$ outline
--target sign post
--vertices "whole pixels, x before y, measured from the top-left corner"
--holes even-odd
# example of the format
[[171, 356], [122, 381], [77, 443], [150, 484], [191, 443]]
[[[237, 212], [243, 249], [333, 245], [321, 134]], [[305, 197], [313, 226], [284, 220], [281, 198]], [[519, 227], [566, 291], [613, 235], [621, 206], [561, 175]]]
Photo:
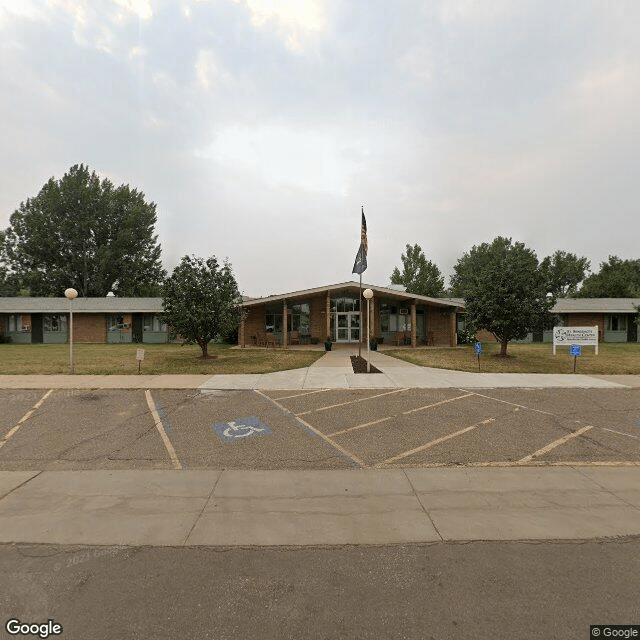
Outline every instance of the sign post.
[[476, 342], [474, 348], [477, 355], [478, 363], [478, 370], [480, 373], [480, 355], [482, 350], [482, 346], [480, 342]]
[[577, 357], [582, 355], [581, 354], [581, 346], [579, 345], [571, 345], [570, 348], [570, 353], [574, 358], [574, 362], [573, 373], [576, 373], [576, 369]]
[[138, 363], [138, 372], [140, 375], [141, 371], [141, 363], [144, 359], [145, 354], [145, 350], [143, 349], [137, 349], [136, 354], [136, 359]]

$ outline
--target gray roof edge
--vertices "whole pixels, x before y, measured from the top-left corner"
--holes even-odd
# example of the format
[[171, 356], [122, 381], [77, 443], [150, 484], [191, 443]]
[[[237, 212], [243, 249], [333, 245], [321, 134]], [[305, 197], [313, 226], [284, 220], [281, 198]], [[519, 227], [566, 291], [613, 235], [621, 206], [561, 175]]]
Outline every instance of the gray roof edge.
[[[340, 283], [280, 294], [256, 298], [249, 301], [244, 301], [242, 306], [255, 306], [266, 303], [275, 302], [292, 298], [297, 298], [324, 292], [338, 290], [349, 287], [359, 287], [361, 283], [353, 281], [349, 281]], [[376, 285], [362, 283], [363, 289], [369, 288], [375, 291], [396, 297], [407, 299], [413, 299], [428, 302], [442, 306], [462, 306], [448, 298], [434, 298], [408, 292], [404, 292]]]
[[136, 313], [159, 313], [163, 311], [162, 298], [137, 298], [113, 297], [77, 298], [72, 302], [65, 298], [59, 297], [0, 297], [0, 313], [67, 313], [72, 307], [74, 312], [89, 313], [115, 313], [119, 312]]

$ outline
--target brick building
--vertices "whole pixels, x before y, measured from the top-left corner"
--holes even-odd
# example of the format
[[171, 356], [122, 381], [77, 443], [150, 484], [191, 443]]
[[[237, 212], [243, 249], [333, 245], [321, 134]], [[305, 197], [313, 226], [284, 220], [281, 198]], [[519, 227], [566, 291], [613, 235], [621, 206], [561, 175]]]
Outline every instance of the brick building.
[[[347, 282], [261, 298], [246, 299], [243, 303], [244, 317], [239, 330], [239, 345], [246, 346], [263, 343], [267, 338], [281, 345], [323, 342], [328, 337], [338, 343], [357, 343], [366, 336], [366, 301], [362, 299], [363, 315], [360, 308], [360, 285], [356, 282]], [[431, 298], [393, 289], [363, 284], [362, 289], [372, 289], [374, 296], [370, 304], [370, 336], [387, 343], [403, 343], [414, 347], [426, 344], [440, 346], [456, 346], [456, 313], [459, 305], [448, 299]]]
[[[640, 334], [637, 322], [638, 314], [637, 308], [640, 307], [640, 298], [560, 298], [552, 309], [550, 321], [556, 326], [581, 327], [598, 327], [599, 342], [610, 343], [633, 343], [640, 342]], [[553, 333], [552, 328], [535, 333], [531, 333], [523, 340], [514, 342], [526, 343], [539, 342], [551, 343], [553, 339]], [[482, 341], [488, 341], [495, 340], [494, 336], [485, 330], [477, 332], [476, 337]], [[459, 313], [458, 318], [458, 328], [463, 330], [465, 323], [464, 313]], [[463, 300], [454, 300], [459, 306], [464, 307]]]
[[71, 302], [65, 298], [12, 297], [0, 299], [0, 332], [16, 343], [68, 343], [70, 307], [73, 309], [73, 320], [74, 342], [97, 343], [164, 343], [168, 341], [168, 328], [161, 320], [162, 300], [158, 298], [120, 298], [116, 297], [94, 298], [77, 298]]

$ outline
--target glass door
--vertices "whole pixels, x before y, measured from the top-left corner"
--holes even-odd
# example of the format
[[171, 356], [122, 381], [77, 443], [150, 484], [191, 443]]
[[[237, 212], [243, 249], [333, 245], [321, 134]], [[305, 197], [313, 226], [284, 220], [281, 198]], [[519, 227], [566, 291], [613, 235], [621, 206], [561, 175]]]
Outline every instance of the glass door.
[[350, 316], [350, 342], [358, 342], [360, 339], [360, 312], [353, 312], [349, 314]]
[[360, 338], [360, 316], [359, 312], [336, 312], [336, 342], [358, 342]]

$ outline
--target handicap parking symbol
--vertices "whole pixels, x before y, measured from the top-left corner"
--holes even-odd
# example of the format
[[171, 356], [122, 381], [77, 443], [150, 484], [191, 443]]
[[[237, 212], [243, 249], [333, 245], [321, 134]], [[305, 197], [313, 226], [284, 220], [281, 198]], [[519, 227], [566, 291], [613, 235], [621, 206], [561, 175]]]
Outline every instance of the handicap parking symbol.
[[243, 440], [249, 437], [267, 435], [272, 433], [269, 427], [256, 417], [246, 417], [227, 422], [219, 422], [212, 425], [214, 431], [220, 439], [226, 442], [234, 442]]

